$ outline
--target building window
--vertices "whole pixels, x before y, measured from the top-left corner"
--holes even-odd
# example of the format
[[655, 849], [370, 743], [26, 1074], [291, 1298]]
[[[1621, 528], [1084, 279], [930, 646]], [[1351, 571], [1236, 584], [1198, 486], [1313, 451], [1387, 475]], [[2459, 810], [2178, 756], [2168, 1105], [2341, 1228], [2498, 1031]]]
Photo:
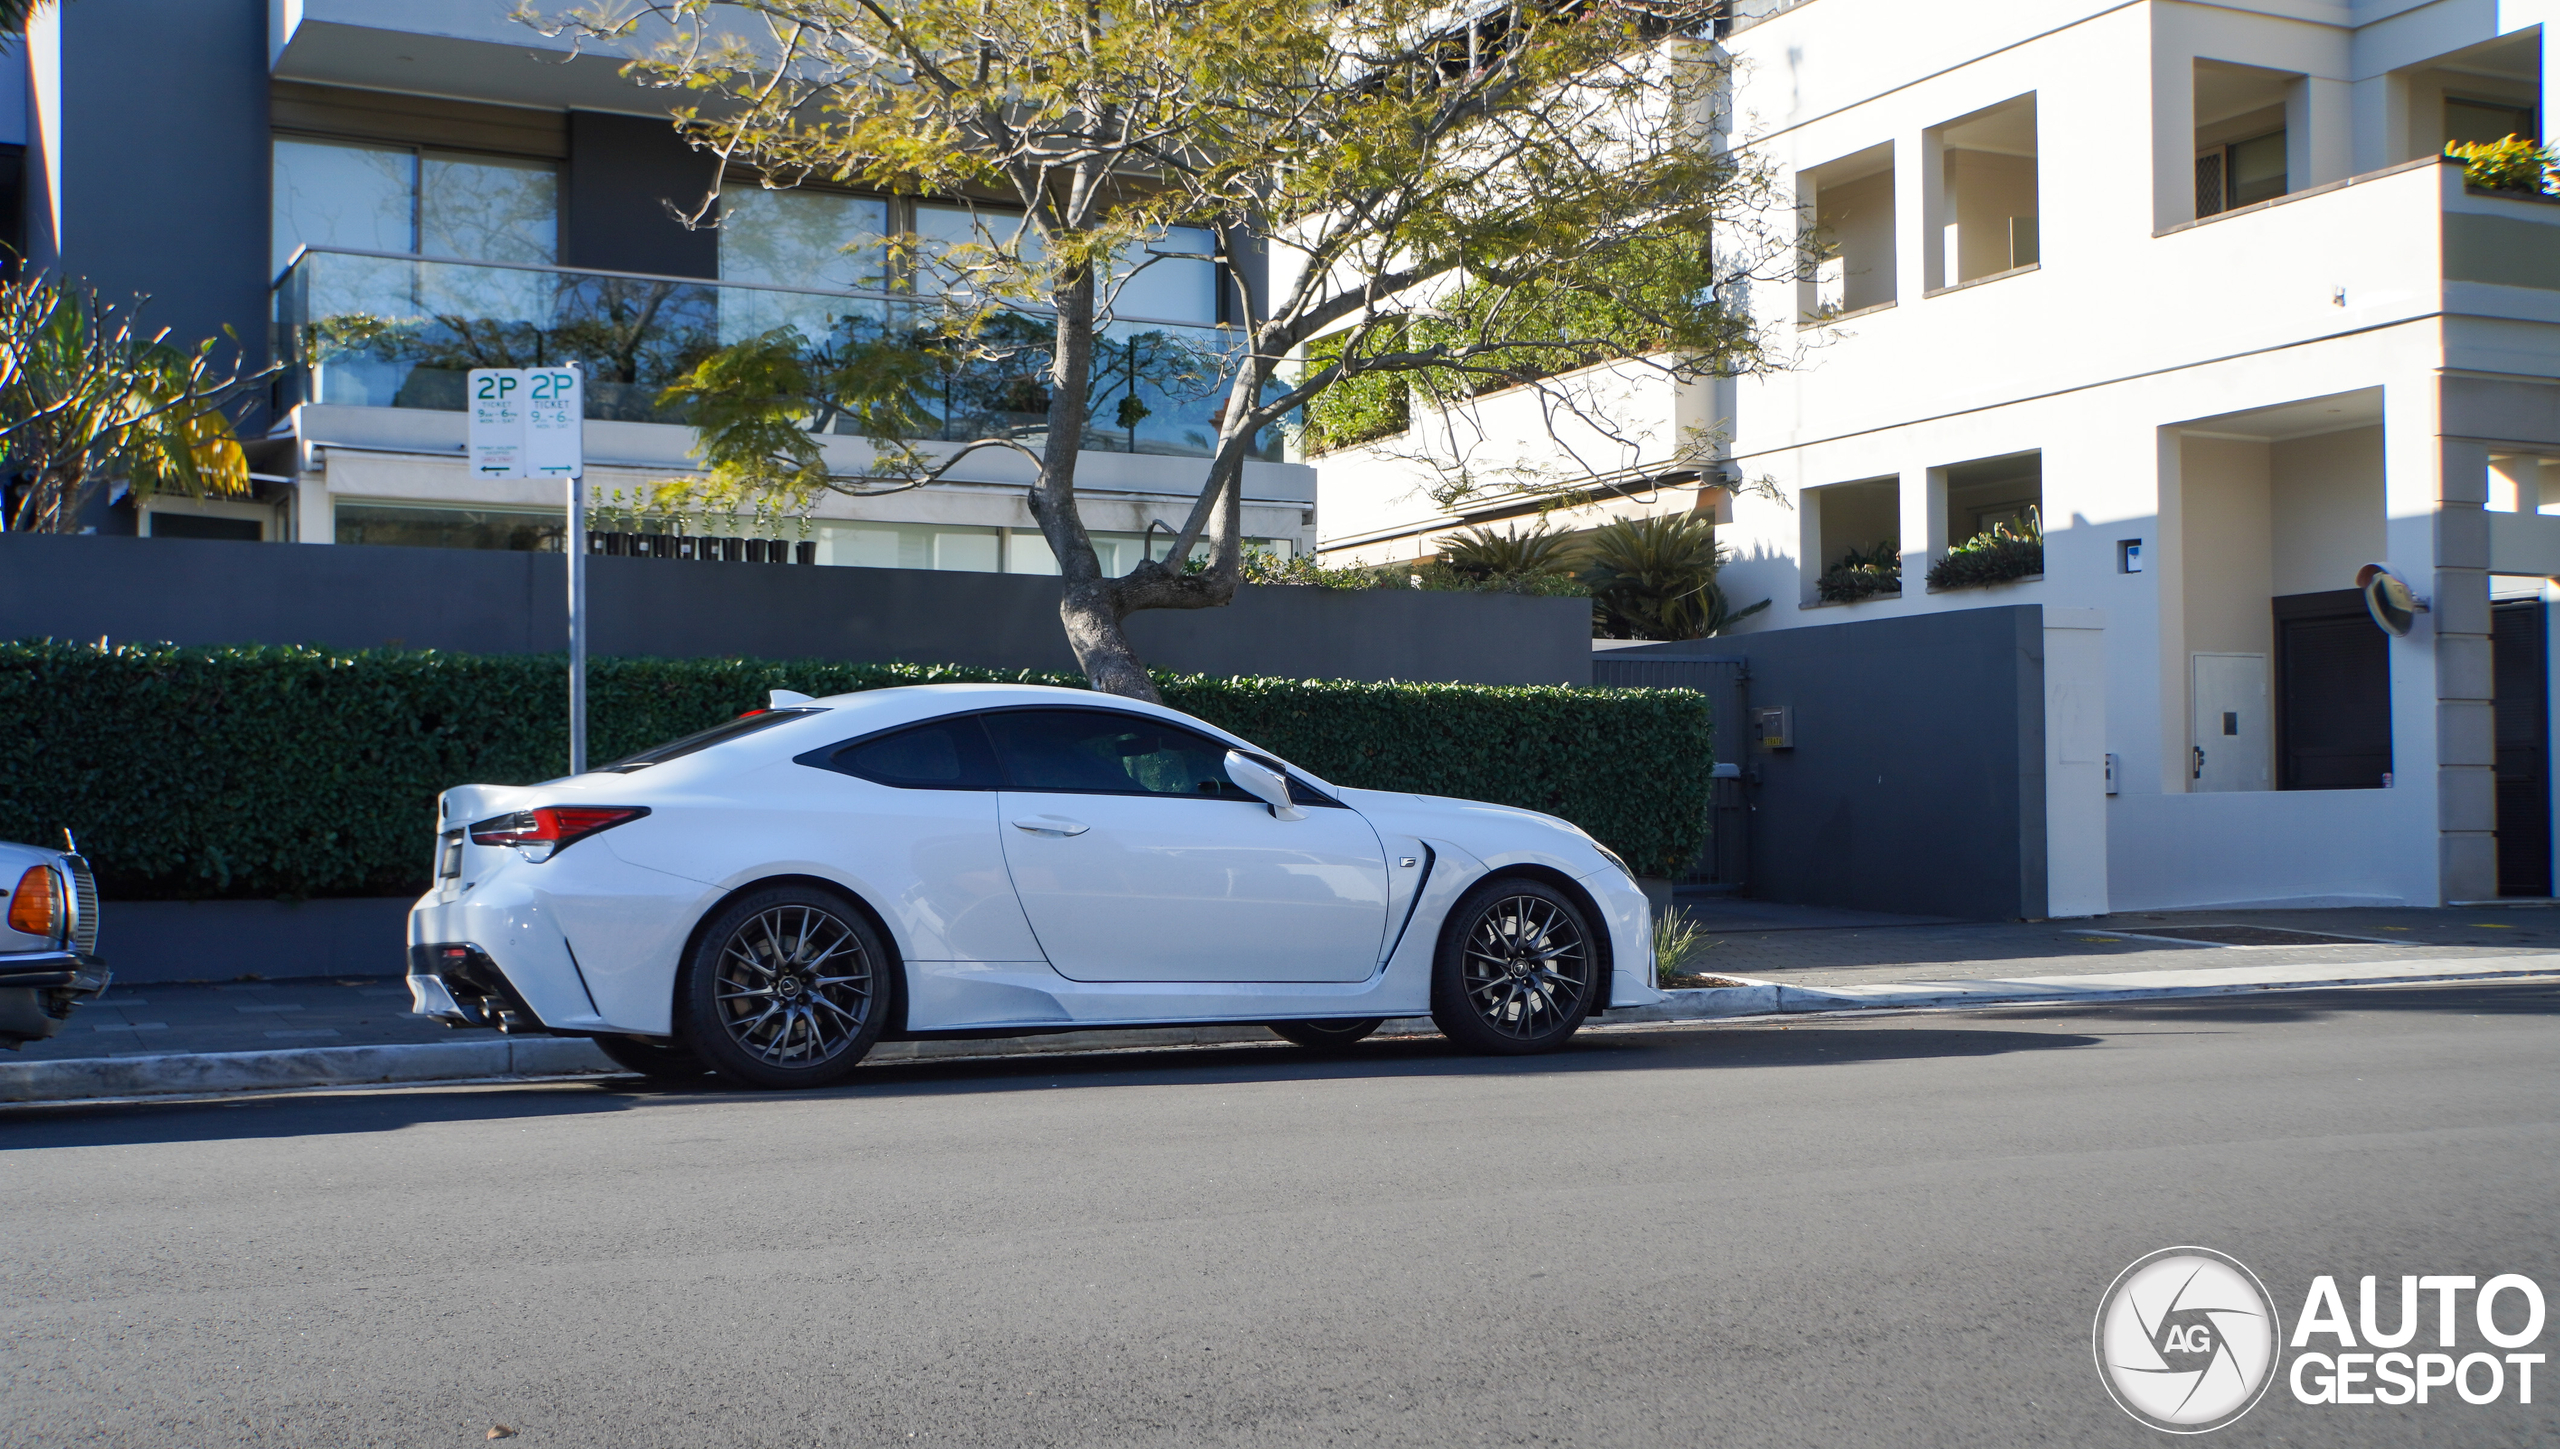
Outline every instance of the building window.
[[1878, 596], [1898, 596], [1900, 589], [1901, 521], [1899, 477], [1888, 477], [1806, 490], [1803, 513], [1809, 602], [1847, 603]]
[[2303, 78], [2296, 74], [2214, 61], [2199, 61], [2194, 64], [2195, 214], [2200, 218], [2273, 199], [2293, 189], [2289, 168], [2288, 102]]
[[541, 265], [551, 264], [557, 256], [557, 170], [551, 162], [424, 151], [412, 148], [281, 137], [274, 142], [272, 265], [279, 274], [297, 247], [310, 246]]
[[339, 503], [334, 510], [336, 543], [479, 549], [530, 552], [559, 552], [565, 527], [561, 510], [440, 507], [436, 506]]
[[1936, 133], [1941, 159], [1940, 231], [1931, 269], [1933, 287], [1957, 285], [2040, 263], [2040, 215], [2036, 97], [2028, 94], [1944, 125]]
[[1799, 174], [1799, 212], [1812, 223], [1815, 260], [1800, 284], [1800, 312], [1803, 322], [1814, 323], [1896, 301], [1895, 184], [1893, 146], [1886, 143]]
[[[273, 154], [272, 264], [279, 275], [296, 250], [303, 246], [545, 266], [557, 258], [558, 169], [551, 162], [425, 151], [414, 148], [278, 137]], [[313, 316], [411, 317], [420, 314], [522, 320], [549, 316], [553, 282], [541, 273], [396, 260], [349, 258], [334, 264], [314, 280]]]
[[[778, 190], [749, 189], [723, 195], [719, 265], [721, 280], [752, 285], [854, 292], [887, 290], [889, 279], [884, 239], [890, 230], [890, 204], [883, 199], [808, 189]], [[827, 339], [850, 310], [843, 300], [801, 292], [741, 292], [725, 293], [720, 308], [721, 342], [727, 346], [784, 326], [794, 326], [812, 342]], [[878, 312], [875, 305], [850, 309], [868, 321]]]
[[2016, 531], [2041, 522], [2041, 453], [2026, 454], [1957, 465], [1946, 469], [1946, 539], [1952, 544], [1974, 539], [2005, 525]]

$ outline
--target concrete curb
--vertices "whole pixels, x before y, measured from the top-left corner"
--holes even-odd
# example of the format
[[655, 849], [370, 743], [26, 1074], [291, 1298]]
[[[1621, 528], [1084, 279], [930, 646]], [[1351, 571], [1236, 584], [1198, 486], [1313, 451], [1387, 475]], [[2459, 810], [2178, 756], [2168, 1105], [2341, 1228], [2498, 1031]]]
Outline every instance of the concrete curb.
[[[585, 1039], [534, 1037], [432, 1043], [0, 1063], [0, 1103], [43, 1103], [339, 1086], [605, 1075], [621, 1070]], [[2468, 960], [2431, 969], [2409, 962], [2375, 963], [2310, 976], [2298, 965], [1815, 988], [1744, 978], [1734, 987], [1674, 990], [1659, 1004], [1608, 1013], [1606, 1026], [1863, 1011], [2090, 1004], [2277, 991], [2474, 982], [2560, 976], [2560, 956]], [[1236, 1044], [1279, 1044], [1261, 1026], [1206, 1026], [1076, 1032], [1030, 1037], [885, 1043], [865, 1059], [880, 1064]], [[1436, 1035], [1428, 1017], [1392, 1019], [1380, 1029], [1383, 1035]]]
[[[313, 1087], [615, 1074], [625, 1071], [583, 1038], [502, 1038], [452, 1042], [123, 1057], [0, 1064], [0, 1104], [213, 1094]], [[1119, 1051], [1230, 1044], [1278, 1044], [1278, 1039], [1261, 1026], [1206, 1026], [1076, 1032], [1026, 1037], [881, 1043], [864, 1060], [870, 1064]], [[1381, 1029], [1388, 1035], [1434, 1034], [1429, 1018], [1393, 1019]]]
[[2560, 975], [2560, 955], [2463, 961], [2435, 967], [2406, 962], [2370, 963], [2313, 974], [2300, 965], [2231, 967], [2050, 977], [1905, 982], [1871, 986], [1805, 987], [1749, 978], [1732, 987], [1673, 990], [1657, 1005], [1609, 1013], [1607, 1024], [1690, 1021], [1863, 1010], [1899, 1010], [1985, 1006], [2101, 1004], [2137, 1000], [2282, 991], [2508, 980]]

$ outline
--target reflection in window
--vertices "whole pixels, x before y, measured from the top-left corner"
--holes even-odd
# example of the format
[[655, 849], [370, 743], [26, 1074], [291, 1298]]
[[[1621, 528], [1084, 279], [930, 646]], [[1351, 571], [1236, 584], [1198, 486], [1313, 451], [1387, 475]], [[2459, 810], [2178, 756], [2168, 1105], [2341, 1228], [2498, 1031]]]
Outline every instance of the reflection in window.
[[1184, 729], [1148, 719], [1095, 710], [998, 711], [984, 716], [1009, 788], [1018, 790], [1250, 799], [1225, 776], [1226, 746]]
[[[273, 156], [272, 270], [279, 275], [295, 251], [304, 246], [407, 253], [415, 250], [416, 157], [409, 151], [321, 142], [278, 139]], [[319, 315], [398, 316], [412, 309], [411, 267], [395, 261], [350, 259], [331, 270], [327, 296], [313, 298]]]
[[[557, 171], [548, 163], [428, 155], [421, 161], [419, 250], [426, 255], [549, 266], [556, 259]], [[548, 317], [552, 279], [540, 273], [439, 267], [421, 269], [421, 303], [430, 314], [529, 320]]]
[[335, 510], [336, 543], [479, 549], [532, 552], [559, 552], [564, 531], [563, 516], [557, 511], [444, 508], [439, 507], [340, 503]]
[[[850, 291], [884, 290], [887, 264], [882, 240], [889, 228], [888, 206], [883, 200], [819, 191], [750, 189], [724, 195], [720, 255], [721, 280], [756, 285]], [[723, 296], [720, 322], [721, 342], [726, 346], [788, 324], [813, 341], [826, 340], [849, 310], [843, 301], [802, 293], [733, 292]], [[865, 302], [850, 310], [865, 319], [877, 316], [877, 308]]]
[[1216, 266], [1208, 257], [1214, 254], [1215, 238], [1206, 228], [1172, 228], [1151, 242], [1124, 247], [1115, 258], [1114, 277], [1122, 280], [1111, 309], [1115, 317], [1214, 325], [1218, 317]]
[[[557, 256], [558, 170], [547, 162], [417, 151], [411, 148], [280, 138], [273, 145], [273, 264], [279, 273], [299, 246], [450, 257], [549, 266]], [[400, 317], [419, 313], [521, 320], [548, 316], [551, 281], [539, 274], [428, 267], [386, 259], [344, 259], [328, 268], [326, 285], [312, 297], [312, 315]]]

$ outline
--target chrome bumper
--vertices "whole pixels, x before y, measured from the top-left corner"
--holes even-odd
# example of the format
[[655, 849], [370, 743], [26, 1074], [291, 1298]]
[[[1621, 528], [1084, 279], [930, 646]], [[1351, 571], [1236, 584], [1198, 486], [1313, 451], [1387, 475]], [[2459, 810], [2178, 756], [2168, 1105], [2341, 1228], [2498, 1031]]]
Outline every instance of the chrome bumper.
[[112, 976], [102, 957], [67, 949], [31, 952], [0, 954], [0, 988], [30, 988], [61, 989], [91, 996], [104, 992]]

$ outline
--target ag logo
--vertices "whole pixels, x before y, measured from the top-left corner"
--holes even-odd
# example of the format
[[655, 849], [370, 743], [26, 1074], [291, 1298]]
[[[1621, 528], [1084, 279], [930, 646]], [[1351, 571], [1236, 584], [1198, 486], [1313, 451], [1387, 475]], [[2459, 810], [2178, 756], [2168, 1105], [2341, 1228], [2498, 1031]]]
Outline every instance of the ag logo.
[[2100, 1377], [2118, 1404], [2139, 1421], [2170, 1433], [2201, 1433], [2224, 1426], [2248, 1412], [2272, 1381], [2280, 1338], [2276, 1312], [2261, 1283], [2238, 1261], [2205, 1248], [2177, 1247], [2154, 1252], [2126, 1269], [2103, 1296], [2092, 1335]]

